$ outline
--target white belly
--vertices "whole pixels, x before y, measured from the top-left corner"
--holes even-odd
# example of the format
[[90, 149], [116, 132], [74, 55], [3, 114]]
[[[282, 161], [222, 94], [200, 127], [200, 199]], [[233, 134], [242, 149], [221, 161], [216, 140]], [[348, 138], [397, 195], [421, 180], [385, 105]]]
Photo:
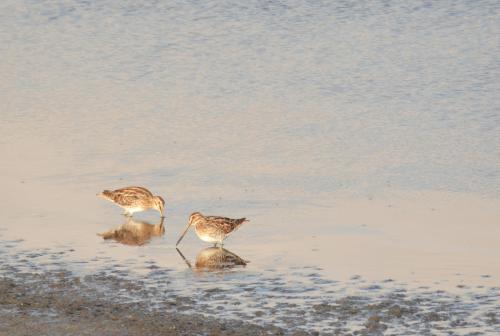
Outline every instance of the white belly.
[[216, 237], [211, 235], [202, 234], [204, 233], [197, 231], [199, 230], [195, 230], [198, 237], [203, 241], [211, 243], [218, 243], [222, 240], [218, 238], [220, 237]]
[[132, 213], [144, 211], [144, 208], [140, 207], [123, 207], [127, 212]]

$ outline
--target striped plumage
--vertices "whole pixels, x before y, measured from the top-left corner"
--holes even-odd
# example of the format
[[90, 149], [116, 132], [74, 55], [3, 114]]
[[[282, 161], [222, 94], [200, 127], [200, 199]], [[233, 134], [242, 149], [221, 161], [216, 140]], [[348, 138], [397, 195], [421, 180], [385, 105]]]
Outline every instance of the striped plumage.
[[133, 213], [143, 211], [150, 209], [154, 209], [160, 212], [161, 216], [164, 217], [164, 205], [165, 203], [162, 197], [153, 195], [150, 191], [145, 188], [136, 186], [132, 186], [111, 191], [109, 190], [105, 190], [98, 195], [116, 204], [125, 210], [125, 215], [131, 216]]
[[195, 212], [190, 216], [188, 225], [183, 233], [177, 242], [176, 246], [178, 245], [190, 227], [193, 225], [197, 235], [201, 240], [212, 243], [222, 245], [224, 239], [242, 225], [247, 219], [245, 218], [233, 219], [225, 217], [215, 216], [203, 216], [200, 212]]

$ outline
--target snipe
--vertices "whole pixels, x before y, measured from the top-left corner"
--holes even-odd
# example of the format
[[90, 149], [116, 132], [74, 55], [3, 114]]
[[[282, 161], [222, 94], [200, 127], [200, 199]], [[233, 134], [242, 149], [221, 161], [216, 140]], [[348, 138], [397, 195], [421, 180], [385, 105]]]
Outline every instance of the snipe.
[[202, 240], [217, 245], [218, 242], [222, 246], [224, 240], [237, 229], [246, 221], [249, 221], [245, 218], [233, 219], [225, 217], [215, 216], [205, 216], [198, 212], [195, 212], [190, 216], [188, 225], [178, 240], [176, 246], [178, 245], [192, 225], [194, 225], [197, 236]]
[[150, 209], [157, 210], [164, 218], [164, 210], [165, 202], [162, 197], [153, 195], [150, 191], [145, 188], [136, 186], [132, 186], [111, 191], [109, 190], [105, 190], [98, 195], [116, 204], [125, 210], [124, 215], [131, 216], [136, 212], [144, 211]]

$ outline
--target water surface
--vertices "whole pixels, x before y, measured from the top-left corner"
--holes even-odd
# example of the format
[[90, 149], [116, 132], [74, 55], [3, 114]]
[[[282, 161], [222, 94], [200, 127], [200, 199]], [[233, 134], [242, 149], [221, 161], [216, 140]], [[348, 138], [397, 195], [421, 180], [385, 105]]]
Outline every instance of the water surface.
[[[2, 215], [0, 238], [5, 263], [37, 271], [61, 264], [78, 274], [113, 273], [126, 277], [144, 277], [155, 286], [168, 274], [167, 288], [203, 300], [188, 289], [210, 287], [214, 282], [243, 300], [239, 309], [228, 309], [228, 315], [249, 314], [259, 321], [272, 321], [272, 315], [252, 315], [261, 296], [281, 284], [296, 295], [281, 294], [269, 305], [287, 302], [312, 307], [338, 286], [346, 293], [363, 291], [361, 287], [402, 288], [418, 291], [420, 287], [463, 294], [499, 286], [500, 155], [500, 107], [497, 100], [500, 89], [500, 7], [496, 1], [457, 1], [394, 3], [389, 1], [357, 2], [292, 1], [288, 2], [164, 2], [6, 1], [0, 3], [0, 103], [0, 171]], [[250, 263], [215, 275], [190, 270], [173, 245], [192, 211], [235, 217], [247, 217], [252, 220], [227, 241], [226, 249]], [[164, 235], [149, 237], [136, 246], [96, 235], [126, 225], [119, 209], [95, 197], [97, 191], [141, 184], [168, 200]], [[179, 248], [194, 266], [197, 254], [207, 247], [191, 233]], [[255, 295], [241, 296], [237, 288], [263, 283]], [[160, 224], [154, 212], [137, 215], [137, 221]], [[301, 325], [320, 330], [331, 330], [310, 318]], [[496, 291], [489, 295], [498, 302]]]

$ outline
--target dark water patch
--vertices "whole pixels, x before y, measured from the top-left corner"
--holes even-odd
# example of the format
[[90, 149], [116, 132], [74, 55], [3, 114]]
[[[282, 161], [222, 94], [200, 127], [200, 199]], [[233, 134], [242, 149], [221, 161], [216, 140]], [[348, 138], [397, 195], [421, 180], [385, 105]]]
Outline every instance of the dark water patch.
[[[148, 273], [148, 277], [155, 278], [160, 278], [165, 279], [165, 278], [170, 276], [170, 274], [171, 270], [164, 268], [158, 268]], [[168, 283], [171, 281], [165, 280], [167, 284]]]
[[26, 255], [28, 258], [35, 259], [33, 258], [38, 258], [46, 255], [42, 253], [29, 253]]
[[370, 291], [378, 291], [382, 289], [382, 287], [380, 285], [376, 284], [372, 284], [372, 285], [360, 287], [361, 290]]

